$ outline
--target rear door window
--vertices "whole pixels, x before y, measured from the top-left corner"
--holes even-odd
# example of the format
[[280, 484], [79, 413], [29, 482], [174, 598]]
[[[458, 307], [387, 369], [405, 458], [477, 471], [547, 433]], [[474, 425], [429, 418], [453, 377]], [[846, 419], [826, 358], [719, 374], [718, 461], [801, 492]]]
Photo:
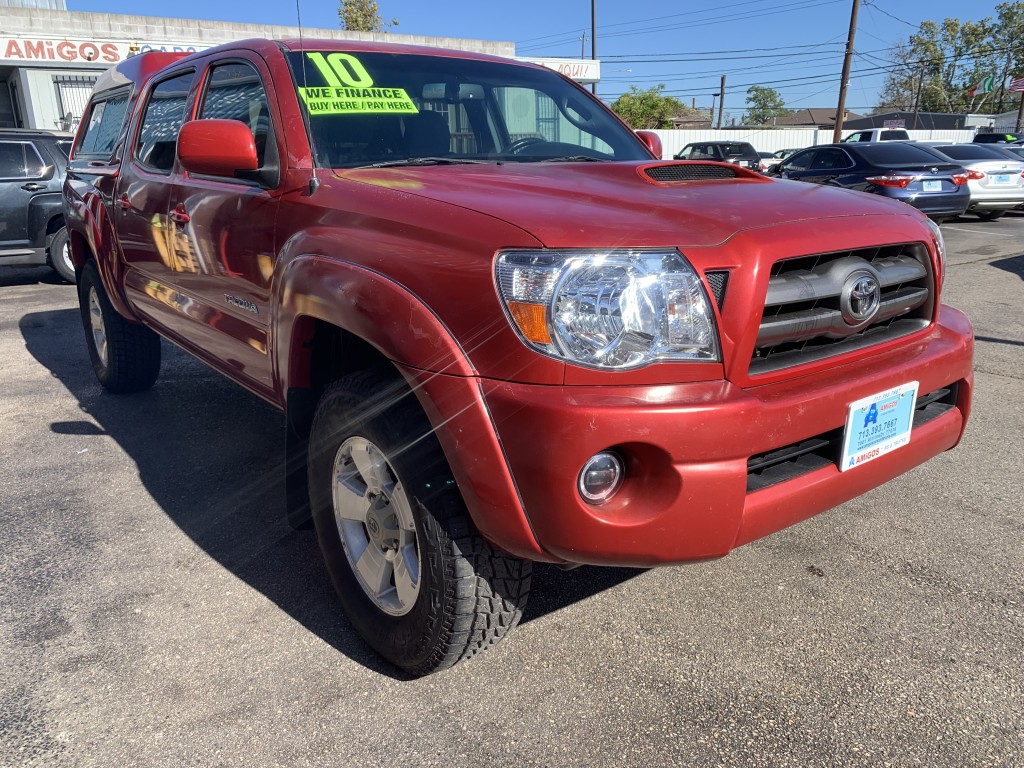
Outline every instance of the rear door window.
[[139, 131], [134, 154], [135, 159], [150, 170], [168, 174], [174, 165], [177, 136], [184, 121], [187, 99], [196, 73], [191, 71], [163, 81], [156, 85], [150, 95]]

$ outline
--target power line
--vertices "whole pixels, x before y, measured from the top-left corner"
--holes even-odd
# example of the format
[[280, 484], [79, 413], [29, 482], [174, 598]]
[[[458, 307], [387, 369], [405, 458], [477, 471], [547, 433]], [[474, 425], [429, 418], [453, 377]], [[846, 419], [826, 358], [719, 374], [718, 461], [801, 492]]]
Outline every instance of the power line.
[[[681, 13], [617, 23], [599, 25], [598, 29], [602, 30], [636, 24], [641, 24], [673, 18], [678, 18], [703, 14], [717, 9], [706, 9], [689, 11]], [[578, 32], [576, 29], [517, 41], [516, 44], [532, 42], [561, 37]], [[734, 8], [775, 2], [775, 0], [745, 0], [744, 2], [732, 3], [730, 7]]]
[[[607, 33], [602, 36], [604, 39], [675, 30], [684, 28], [689, 29], [717, 24], [724, 22], [771, 16], [844, 2], [846, 0], [798, 0], [786, 5], [776, 6], [762, 12], [754, 12], [740, 13], [730, 12], [726, 14], [684, 23], [641, 28], [627, 31]], [[521, 52], [533, 51], [560, 44], [575, 43], [578, 38], [578, 32], [574, 31], [571, 37], [565, 37], [554, 40], [548, 43], [522, 46], [517, 45], [517, 50]]]

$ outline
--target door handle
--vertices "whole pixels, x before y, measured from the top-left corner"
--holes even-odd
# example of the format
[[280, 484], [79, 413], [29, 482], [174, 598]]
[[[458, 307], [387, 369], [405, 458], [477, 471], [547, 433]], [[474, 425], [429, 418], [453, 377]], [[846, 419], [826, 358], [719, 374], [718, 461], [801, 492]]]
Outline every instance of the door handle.
[[127, 194], [123, 194], [118, 198], [117, 202], [121, 209], [127, 211], [131, 209], [132, 205], [129, 199]]
[[28, 191], [38, 191], [46, 189], [46, 185], [36, 183], [32, 182], [33, 183], [28, 183], [21, 186], [22, 189]]
[[190, 215], [187, 213], [183, 204], [178, 204], [178, 206], [173, 210], [169, 212], [169, 218], [178, 224], [187, 224], [190, 220]]

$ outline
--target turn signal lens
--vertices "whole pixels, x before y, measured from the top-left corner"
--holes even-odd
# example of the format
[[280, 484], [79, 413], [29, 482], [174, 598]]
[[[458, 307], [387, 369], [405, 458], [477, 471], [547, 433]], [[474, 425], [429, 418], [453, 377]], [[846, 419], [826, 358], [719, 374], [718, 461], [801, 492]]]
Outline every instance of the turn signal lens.
[[551, 339], [547, 326], [545, 306], [514, 301], [508, 301], [508, 308], [517, 326], [525, 338], [531, 342], [539, 344], [551, 344]]
[[874, 185], [882, 187], [901, 188], [906, 188], [915, 177], [895, 174], [890, 175], [869, 177], [866, 180]]

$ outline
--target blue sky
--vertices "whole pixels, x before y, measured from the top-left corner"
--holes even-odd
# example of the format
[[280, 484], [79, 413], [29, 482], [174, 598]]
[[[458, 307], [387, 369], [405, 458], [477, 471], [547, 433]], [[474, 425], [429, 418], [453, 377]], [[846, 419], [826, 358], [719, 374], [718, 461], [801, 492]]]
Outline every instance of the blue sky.
[[[748, 85], [757, 84], [776, 88], [791, 108], [835, 105], [852, 0], [729, 0], [648, 0], [642, 3], [596, 0], [598, 57], [603, 61], [599, 95], [609, 101], [633, 84], [645, 88], [660, 83], [686, 103], [709, 108], [723, 72], [727, 75], [726, 112], [741, 117]], [[378, 0], [383, 17], [399, 19], [395, 33], [515, 41], [518, 55], [579, 57], [582, 33], [587, 32], [586, 55], [590, 55], [591, 0], [518, 0], [510, 4], [462, 0], [429, 3], [421, 0]], [[995, 15], [996, 0], [862, 0], [847, 106], [862, 113], [873, 107], [884, 77], [887, 50], [914, 32], [921, 20], [951, 17], [967, 21]], [[177, 0], [166, 6], [146, 4], [147, 14], [187, 18], [288, 25], [296, 24], [295, 2], [263, 3], [239, 0]], [[303, 26], [337, 29], [337, 0], [300, 0]], [[139, 0], [68, 0], [68, 10], [138, 15]]]

